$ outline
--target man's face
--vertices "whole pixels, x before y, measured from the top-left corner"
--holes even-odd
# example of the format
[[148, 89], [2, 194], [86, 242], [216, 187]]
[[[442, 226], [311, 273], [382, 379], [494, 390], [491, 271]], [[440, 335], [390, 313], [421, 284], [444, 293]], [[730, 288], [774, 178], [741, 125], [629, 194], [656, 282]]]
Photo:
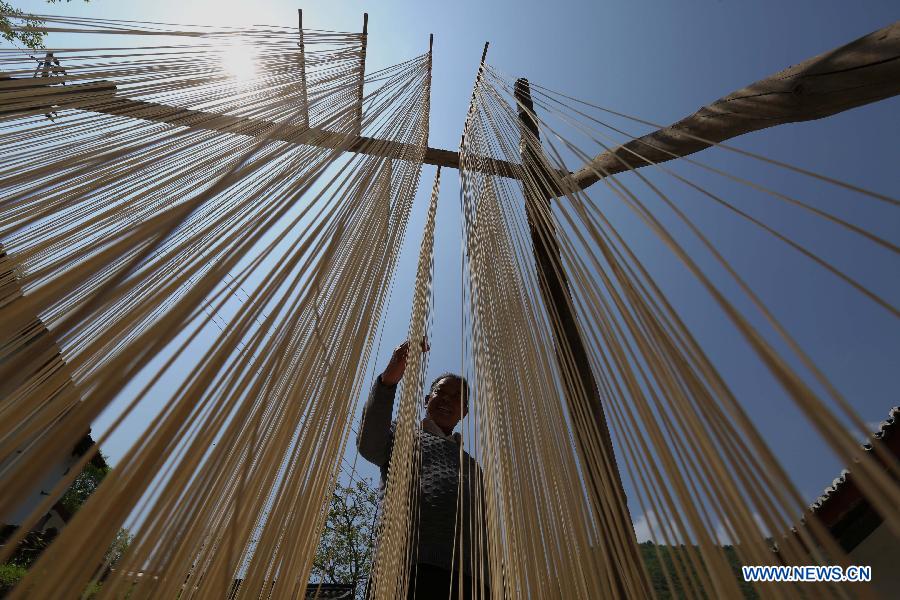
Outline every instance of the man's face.
[[439, 381], [428, 398], [426, 410], [428, 417], [433, 421], [443, 430], [450, 433], [464, 415], [464, 409], [462, 399], [462, 380], [452, 377], [445, 377]]

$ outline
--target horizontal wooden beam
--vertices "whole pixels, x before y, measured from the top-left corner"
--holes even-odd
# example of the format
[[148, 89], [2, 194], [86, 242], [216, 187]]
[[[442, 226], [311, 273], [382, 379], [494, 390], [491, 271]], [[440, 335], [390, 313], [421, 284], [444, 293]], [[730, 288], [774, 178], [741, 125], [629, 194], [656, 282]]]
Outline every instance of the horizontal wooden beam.
[[[607, 176], [692, 154], [725, 140], [747, 133], [782, 124], [818, 119], [900, 94], [900, 21], [845, 45], [807, 60], [721, 98], [674, 124], [600, 154], [576, 172], [565, 177], [572, 189], [584, 189]], [[50, 110], [55, 106], [72, 107], [174, 125], [256, 136], [371, 155], [416, 158], [418, 149], [402, 143], [299, 126], [280, 126], [272, 121], [192, 110], [126, 98], [115, 94], [115, 85], [109, 82], [56, 85], [67, 78], [4, 78], [0, 75], [0, 116]], [[519, 164], [488, 158], [472, 163], [480, 172], [520, 180], [522, 171]], [[427, 147], [424, 158], [426, 164], [459, 169], [459, 152]]]
[[695, 113], [667, 127], [600, 154], [574, 174], [571, 181], [576, 189], [584, 189], [606, 176], [692, 154], [719, 142], [747, 133], [786, 123], [814, 120], [900, 94], [900, 20], [834, 50], [821, 54], [732, 93], [702, 108]]
[[[256, 137], [264, 137], [296, 144], [343, 150], [355, 153], [413, 160], [420, 156], [421, 149], [411, 144], [337, 132], [297, 125], [284, 125], [269, 120], [180, 108], [163, 104], [131, 99], [116, 94], [116, 86], [110, 82], [73, 83], [61, 85], [65, 78], [0, 78], [0, 117], [42, 112], [65, 108], [71, 108], [185, 127]], [[495, 159], [486, 159], [478, 162], [477, 170], [488, 174], [511, 178], [522, 178], [517, 164]], [[428, 147], [422, 162], [431, 165], [459, 169], [459, 152]]]
[[66, 85], [61, 85], [63, 78], [12, 78], [0, 76], [0, 117], [19, 116], [25, 113], [52, 111], [57, 108], [77, 107], [86, 102], [97, 102], [102, 98], [115, 95], [116, 87], [113, 83], [104, 81]]

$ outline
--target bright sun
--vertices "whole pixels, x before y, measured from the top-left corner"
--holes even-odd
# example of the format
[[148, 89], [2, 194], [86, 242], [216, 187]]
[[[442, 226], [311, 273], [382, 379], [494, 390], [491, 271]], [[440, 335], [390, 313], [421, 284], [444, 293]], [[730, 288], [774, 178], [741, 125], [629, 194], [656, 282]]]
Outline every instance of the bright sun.
[[254, 79], [257, 74], [257, 70], [254, 58], [254, 51], [249, 46], [243, 45], [234, 45], [225, 48], [222, 57], [222, 67], [226, 72], [240, 82], [246, 82]]

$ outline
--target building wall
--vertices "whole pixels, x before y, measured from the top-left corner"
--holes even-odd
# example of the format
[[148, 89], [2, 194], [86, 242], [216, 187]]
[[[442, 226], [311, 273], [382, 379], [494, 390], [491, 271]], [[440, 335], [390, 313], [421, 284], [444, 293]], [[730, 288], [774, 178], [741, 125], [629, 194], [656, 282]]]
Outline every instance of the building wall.
[[[36, 440], [50, 431], [80, 399], [59, 349], [52, 336], [42, 321], [36, 315], [20, 319], [18, 324], [5, 321], [9, 326], [0, 331], [0, 365], [21, 358], [27, 353], [29, 357], [24, 368], [0, 383], [0, 407], [10, 418], [0, 426], [2, 434], [20, 437], [14, 452], [0, 458], [0, 474], [9, 467], [29, 461], [28, 448]], [[12, 510], [0, 515], [0, 525], [24, 525], [31, 527], [34, 523], [23, 523], [31, 511], [45, 498], [78, 458], [72, 454], [77, 439], [60, 448], [52, 460], [29, 466], [39, 477], [21, 497], [22, 503]], [[16, 278], [14, 262], [8, 257], [0, 243], [0, 307], [13, 304], [22, 297], [22, 290]]]
[[855, 565], [872, 566], [872, 585], [882, 598], [897, 598], [900, 593], [900, 540], [891, 533], [886, 525], [883, 523], [849, 553]]

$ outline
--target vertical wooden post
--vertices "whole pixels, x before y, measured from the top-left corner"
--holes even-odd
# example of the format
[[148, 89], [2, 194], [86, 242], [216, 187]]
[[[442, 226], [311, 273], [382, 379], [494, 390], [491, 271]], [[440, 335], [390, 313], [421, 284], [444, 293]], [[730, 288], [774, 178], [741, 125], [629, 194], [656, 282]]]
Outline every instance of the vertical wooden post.
[[432, 32], [429, 36], [428, 63], [427, 96], [427, 108], [428, 106], [427, 115], [428, 115], [426, 125], [426, 138], [425, 143], [427, 148], [430, 140], [430, 122], [431, 100], [432, 78], [433, 56], [433, 44], [434, 36]]
[[301, 101], [302, 105], [301, 112], [303, 119], [303, 125], [310, 128], [307, 81], [306, 72], [305, 49], [303, 29], [303, 20], [302, 9], [298, 9], [298, 18], [300, 57], [300, 71]]
[[[570, 385], [580, 386], [589, 400], [592, 418], [600, 433], [603, 450], [610, 460], [600, 474], [606, 481], [596, 481], [590, 473], [585, 472], [591, 493], [595, 496], [598, 506], [607, 506], [613, 523], [602, 509], [598, 514], [601, 526], [600, 544], [604, 547], [608, 571], [614, 579], [612, 589], [621, 597], [628, 597], [635, 588], [648, 593], [641, 582], [626, 583], [623, 570], [617, 568], [617, 553], [609, 538], [619, 526], [621, 534], [633, 538], [632, 522], [626, 503], [626, 496], [616, 462], [607, 422], [586, 349], [577, 325], [566, 275], [562, 265], [556, 229], [552, 221], [551, 198], [562, 196], [561, 191], [552, 189], [552, 176], [548, 172], [540, 142], [540, 133], [527, 78], [520, 78], [515, 82], [514, 93], [517, 102], [521, 133], [520, 148], [522, 163], [526, 171], [522, 181], [528, 221], [542, 298], [549, 315], [556, 346], [556, 359], [563, 377], [569, 375], [572, 379]], [[574, 433], [582, 458], [586, 456], [588, 445], [583, 433], [576, 427]], [[568, 391], [566, 399], [571, 415], [575, 408], [575, 399]], [[635, 552], [628, 552], [630, 560], [640, 568], [641, 557]], [[611, 489], [621, 500], [605, 498], [605, 491]], [[566, 357], [570, 357], [574, 373], [569, 369]]]
[[360, 136], [362, 131], [363, 110], [364, 86], [366, 58], [367, 46], [367, 37], [368, 13], [364, 13], [364, 20], [361, 43], [361, 65], [358, 92], [358, 102], [355, 129], [356, 135]]
[[[476, 97], [480, 81], [483, 75], [483, 73], [486, 57], [490, 42], [486, 42], [484, 46], [479, 68], [476, 77], [466, 121], [467, 126], [475, 110], [476, 104]], [[465, 144], [466, 131], [467, 127], [464, 127], [461, 137], [460, 147], [461, 151]], [[461, 158], [459, 168], [462, 169]], [[460, 153], [460, 158], [462, 155], [462, 150]]]

